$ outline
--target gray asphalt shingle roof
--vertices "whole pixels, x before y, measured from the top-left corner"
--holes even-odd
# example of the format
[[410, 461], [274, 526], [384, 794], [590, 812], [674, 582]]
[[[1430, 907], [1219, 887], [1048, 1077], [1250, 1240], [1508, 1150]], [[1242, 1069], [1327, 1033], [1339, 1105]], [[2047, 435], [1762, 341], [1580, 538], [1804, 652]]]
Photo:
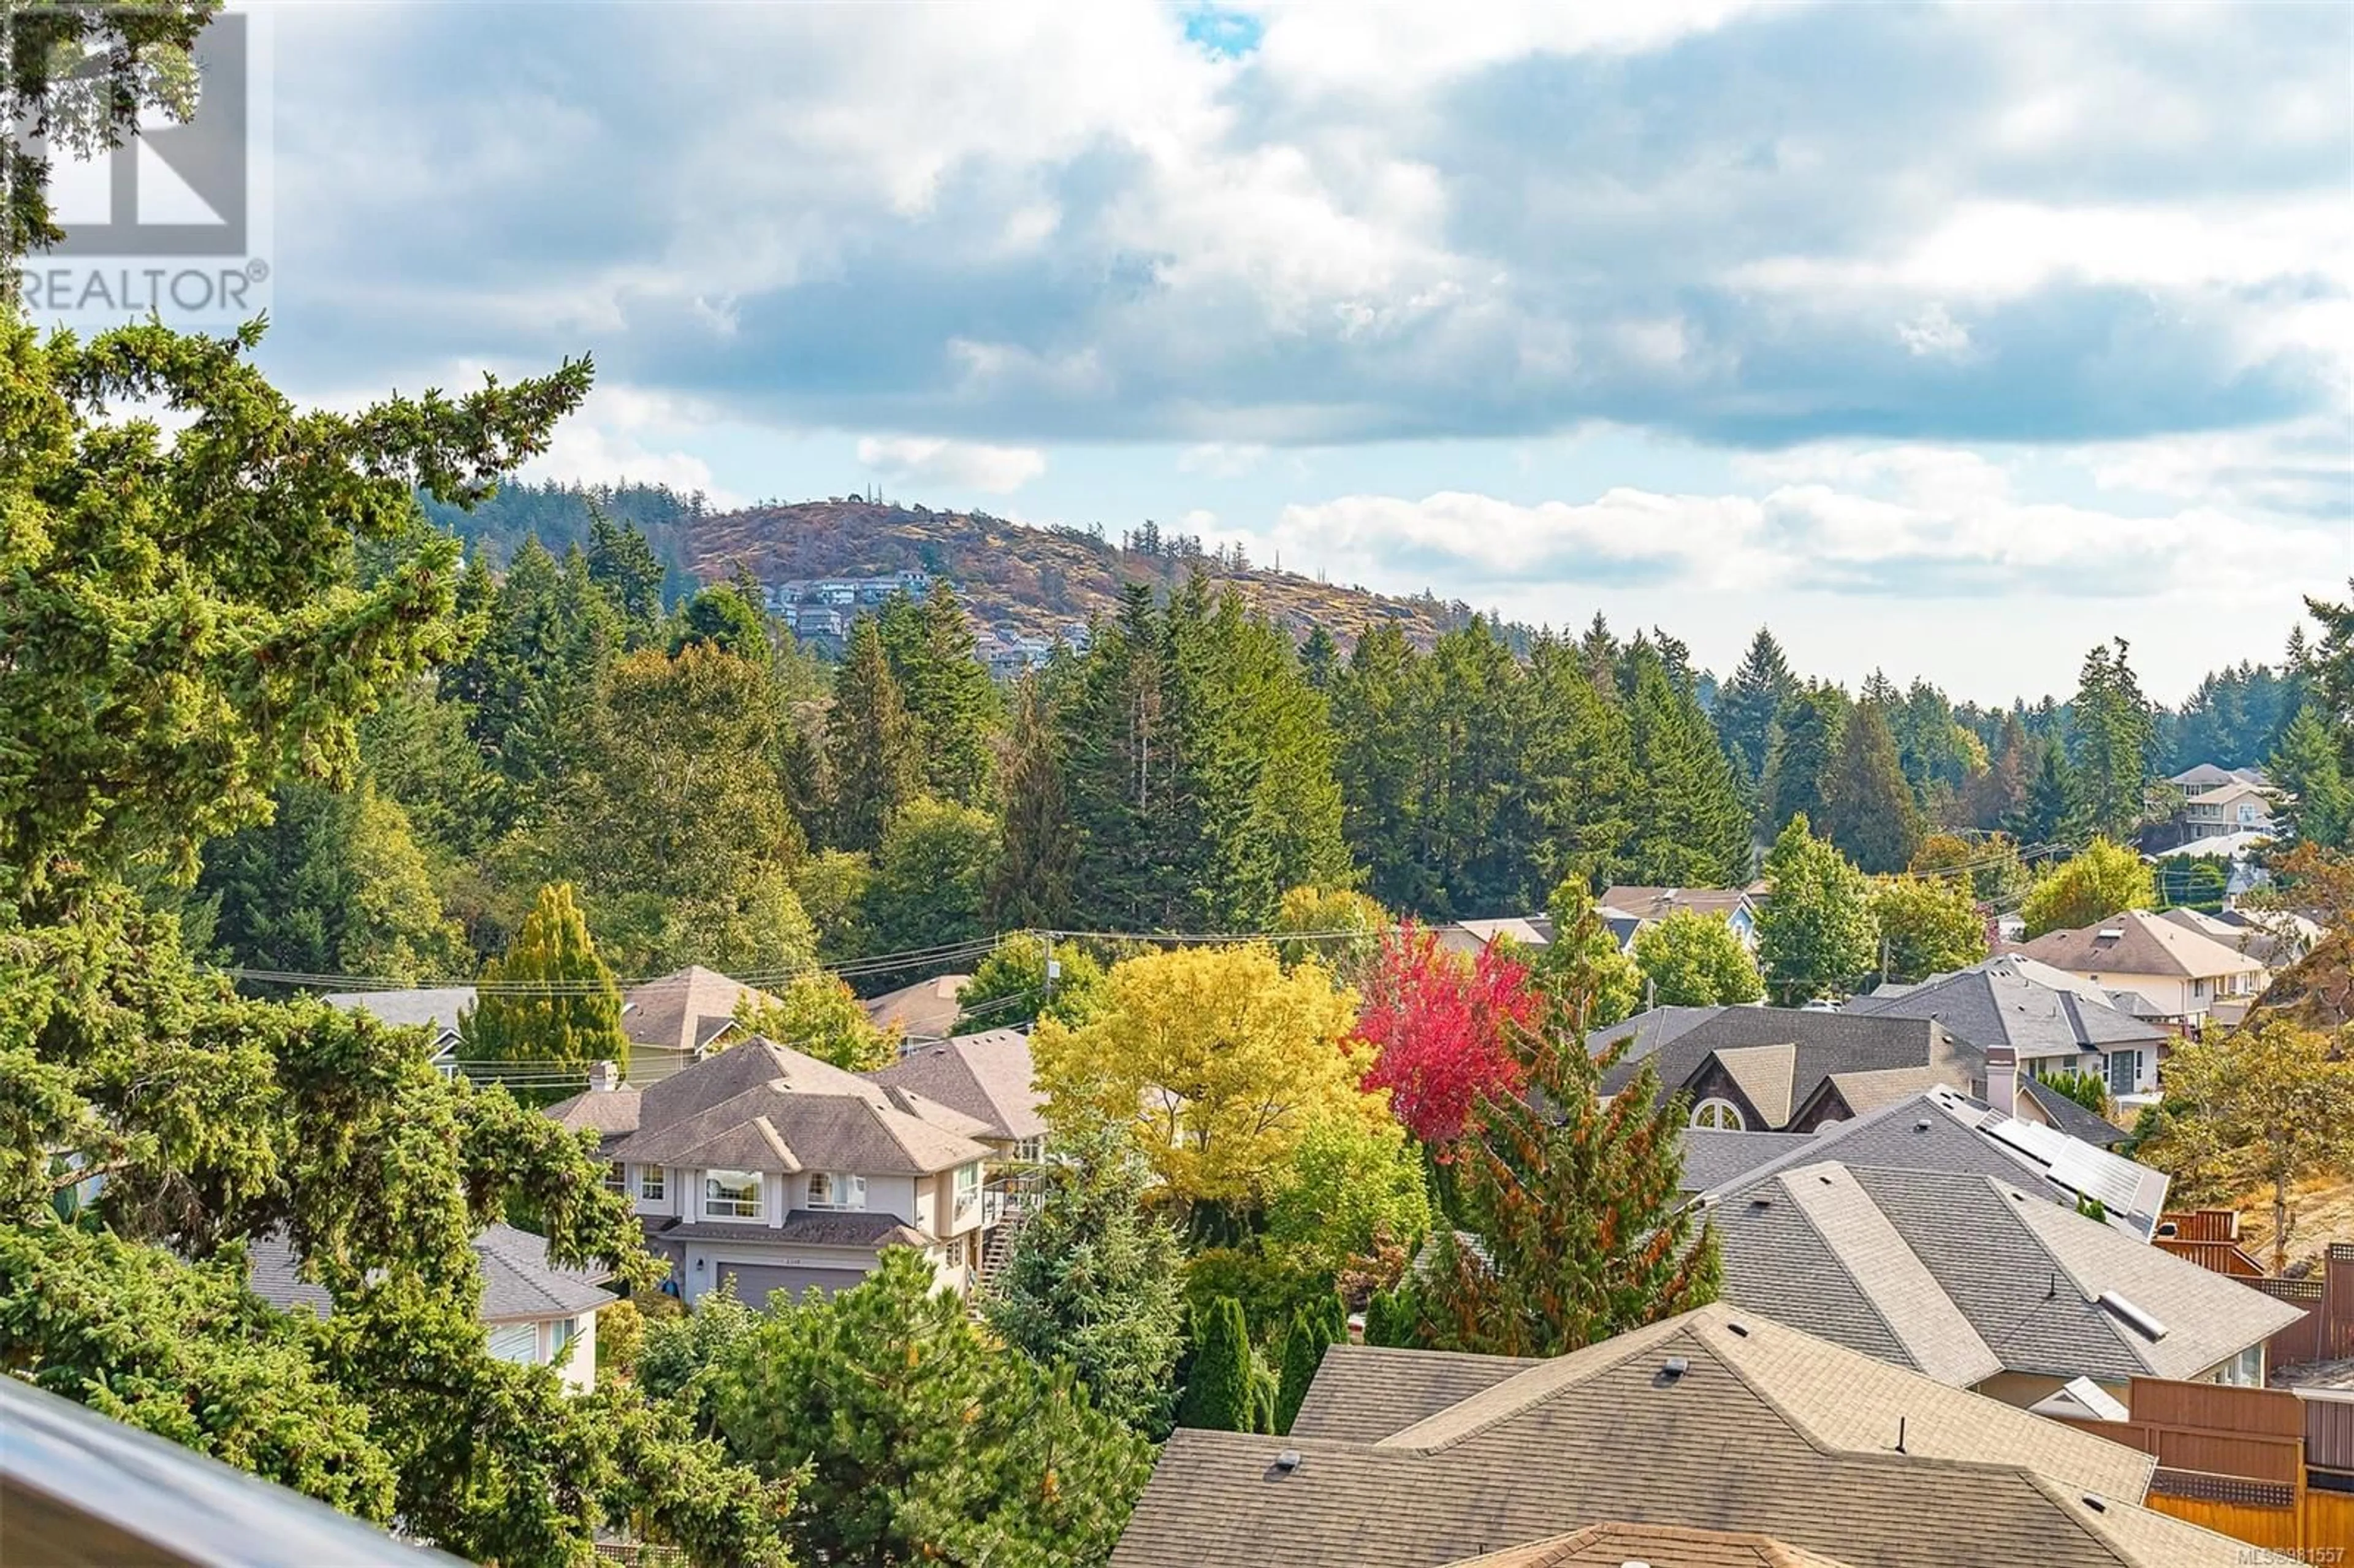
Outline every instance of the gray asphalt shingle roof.
[[[1430, 1568], [1604, 1521], [1748, 1531], [1861, 1568], [1980, 1568], [1994, 1562], [2058, 1568], [2218, 1568], [2245, 1561], [2243, 1544], [2140, 1509], [2153, 1465], [2147, 1456], [1799, 1334], [1754, 1312], [1719, 1304], [1537, 1365], [1373, 1443], [1183, 1430], [1173, 1434], [1112, 1558], [1116, 1568], [1234, 1568], [1269, 1563], [1341, 1568]], [[1893, 1451], [1901, 1420], [1907, 1449]], [[1298, 1465], [1275, 1464], [1288, 1448]]]
[[2003, 954], [1967, 969], [1936, 977], [1895, 994], [1858, 997], [1844, 1008], [1849, 1015], [1935, 1019], [1956, 1036], [1979, 1047], [2008, 1044], [2016, 1048], [2021, 1059], [2107, 1052], [2115, 1047], [2157, 1045], [2170, 1038], [2163, 1029], [2117, 1010], [2087, 981], [2057, 987], [2033, 976], [2046, 966]]
[[[546, 1238], [500, 1223], [481, 1232], [472, 1241], [483, 1281], [479, 1317], [489, 1323], [574, 1317], [610, 1305], [615, 1297], [599, 1287], [610, 1276], [604, 1270], [556, 1267], [547, 1262]], [[284, 1310], [302, 1307], [323, 1318], [332, 1311], [332, 1298], [324, 1288], [301, 1277], [292, 1243], [281, 1232], [246, 1241], [250, 1289], [264, 1300]]]
[[[1842, 1097], [1856, 1113], [1934, 1083], [1967, 1090], [1983, 1078], [1983, 1052], [1955, 1038], [1933, 1020], [1729, 1005], [1712, 1009], [1658, 1009], [1588, 1035], [1587, 1045], [1596, 1055], [1619, 1039], [1632, 1037], [1628, 1054], [1603, 1075], [1604, 1094], [1621, 1092], [1646, 1061], [1657, 1071], [1664, 1094], [1691, 1084], [1713, 1054], [1730, 1071], [1774, 1130], [1809, 1104], [1834, 1076]], [[1775, 1080], [1761, 1101], [1762, 1079]]]
[[[1857, 1327], [1860, 1301], [1904, 1348], [1899, 1361], [1956, 1384], [1973, 1383], [1999, 1371], [2067, 1378], [2190, 1377], [2227, 1360], [2296, 1319], [2297, 1309], [1995, 1177], [1871, 1168], [1829, 1160], [1792, 1167], [1717, 1206], [1725, 1297], [1870, 1355], [1887, 1357], [1886, 1334]], [[2109, 1292], [2164, 1322], [2167, 1332], [2153, 1342], [2098, 1301]], [[1837, 1264], [1828, 1271], [1818, 1250], [1796, 1245], [1787, 1209], [1796, 1209]]]
[[1013, 1142], [1043, 1136], [1047, 1128], [1042, 1111], [1044, 1097], [1035, 1088], [1029, 1040], [1017, 1031], [1001, 1028], [910, 1049], [892, 1065], [870, 1075], [875, 1083], [910, 1089], [976, 1119], [986, 1129], [983, 1135]]

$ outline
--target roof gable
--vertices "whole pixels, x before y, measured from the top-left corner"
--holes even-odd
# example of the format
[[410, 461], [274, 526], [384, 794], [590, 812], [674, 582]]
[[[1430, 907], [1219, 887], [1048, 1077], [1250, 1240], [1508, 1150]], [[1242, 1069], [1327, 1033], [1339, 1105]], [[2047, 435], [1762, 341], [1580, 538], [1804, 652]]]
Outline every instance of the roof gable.
[[[1860, 1111], [1898, 1094], [1941, 1084], [1968, 1089], [1983, 1072], [1983, 1051], [1957, 1041], [1934, 1021], [1745, 1006], [1699, 1010], [1657, 1010], [1664, 1018], [1648, 1013], [1588, 1036], [1589, 1048], [1597, 1050], [1631, 1033], [1636, 1045], [1604, 1074], [1601, 1087], [1606, 1095], [1623, 1091], [1645, 1060], [1654, 1065], [1665, 1093], [1691, 1082], [1710, 1054], [1765, 1046], [1790, 1047], [1789, 1090], [1768, 1102], [1784, 1107], [1783, 1118], [1760, 1130], [1775, 1130], [1801, 1116], [1834, 1074], [1853, 1079], [1841, 1089], [1850, 1109]], [[1743, 1059], [1763, 1076], [1773, 1058], [1762, 1054]]]
[[974, 1119], [982, 1135], [1013, 1142], [1043, 1136], [1047, 1128], [1042, 1111], [1044, 1097], [1036, 1089], [1028, 1037], [1011, 1029], [990, 1031], [911, 1049], [892, 1065], [869, 1075], [875, 1083], [913, 1091]]

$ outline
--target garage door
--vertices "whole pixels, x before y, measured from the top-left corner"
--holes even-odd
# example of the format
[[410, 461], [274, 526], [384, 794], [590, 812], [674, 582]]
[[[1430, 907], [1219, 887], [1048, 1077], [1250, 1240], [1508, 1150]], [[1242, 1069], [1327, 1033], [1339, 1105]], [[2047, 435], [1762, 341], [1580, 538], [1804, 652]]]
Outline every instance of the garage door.
[[796, 1300], [813, 1286], [829, 1294], [855, 1286], [864, 1277], [863, 1270], [790, 1266], [748, 1265], [722, 1262], [716, 1266], [721, 1282], [734, 1280], [737, 1298], [755, 1308], [766, 1307], [770, 1292], [784, 1291]]

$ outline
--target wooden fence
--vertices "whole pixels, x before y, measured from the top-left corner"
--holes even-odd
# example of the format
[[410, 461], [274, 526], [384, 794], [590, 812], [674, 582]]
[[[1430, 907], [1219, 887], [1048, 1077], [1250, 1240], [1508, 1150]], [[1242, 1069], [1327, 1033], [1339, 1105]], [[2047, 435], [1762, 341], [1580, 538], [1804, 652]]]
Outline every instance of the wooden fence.
[[2211, 1271], [2242, 1280], [2251, 1280], [2264, 1277], [2264, 1265], [2233, 1243], [2215, 1241], [2178, 1239], [2160, 1235], [2152, 1239], [2155, 1246]]
[[2170, 1211], [2160, 1214], [2159, 1238], [2200, 1242], [2218, 1242], [2236, 1245], [2240, 1238], [2240, 1211], [2228, 1209], [2203, 1209], [2191, 1211]]
[[[2254, 1545], [2289, 1552], [2306, 1552], [2307, 1562], [2354, 1563], [2354, 1495], [2309, 1490], [2304, 1493], [2301, 1505], [2279, 1506], [2209, 1498], [2175, 1496], [2154, 1486], [2147, 1499], [2147, 1507]], [[2324, 1557], [2324, 1551], [2341, 1554]]]
[[2354, 1358], [2354, 1244], [2330, 1244], [2317, 1267], [2301, 1279], [2256, 1278], [2244, 1281], [2253, 1287], [2304, 1310], [2306, 1317], [2274, 1334], [2266, 1342], [2267, 1363], [2275, 1368], [2314, 1361]]

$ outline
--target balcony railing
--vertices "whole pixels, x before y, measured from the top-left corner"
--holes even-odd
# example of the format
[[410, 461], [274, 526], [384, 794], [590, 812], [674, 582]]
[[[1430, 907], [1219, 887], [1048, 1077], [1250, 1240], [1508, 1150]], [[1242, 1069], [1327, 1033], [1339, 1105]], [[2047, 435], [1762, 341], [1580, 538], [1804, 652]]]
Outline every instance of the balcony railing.
[[408, 1545], [324, 1505], [0, 1373], [0, 1563], [95, 1565], [125, 1563], [187, 1568], [461, 1568], [459, 1559]]

